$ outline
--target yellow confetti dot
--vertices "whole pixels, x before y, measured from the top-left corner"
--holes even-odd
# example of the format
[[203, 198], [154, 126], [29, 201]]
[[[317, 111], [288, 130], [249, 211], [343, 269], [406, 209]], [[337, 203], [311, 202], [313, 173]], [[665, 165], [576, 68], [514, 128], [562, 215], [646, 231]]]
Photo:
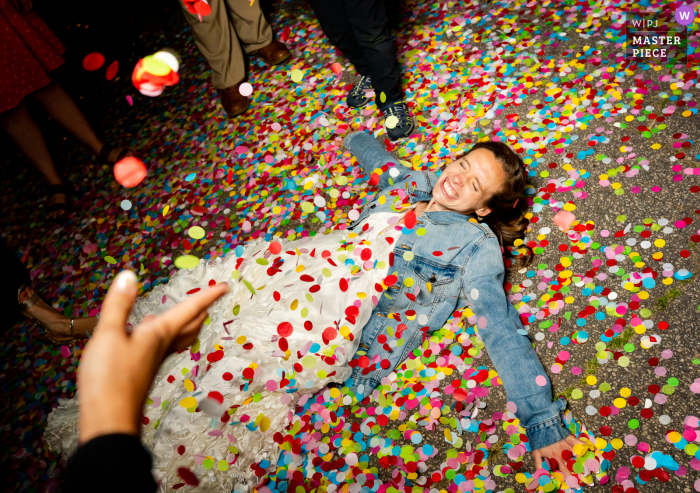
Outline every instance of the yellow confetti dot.
[[266, 432], [269, 428], [271, 423], [269, 418], [265, 417], [263, 417], [259, 425], [260, 429], [262, 432]]
[[666, 243], [665, 240], [661, 239], [657, 239], [654, 241], [654, 245], [659, 248], [660, 248], [664, 247]]
[[302, 360], [302, 365], [303, 367], [308, 369], [312, 369], [316, 367], [318, 362], [316, 357], [312, 355], [306, 355]]
[[236, 339], [236, 342], [239, 344], [243, 344], [245, 343], [247, 339], [246, 336], [242, 335]]
[[589, 375], [586, 379], [587, 384], [590, 385], [595, 385], [597, 382], [597, 378], [593, 375]]
[[[195, 385], [193, 381], [189, 379], [185, 379], [183, 384], [184, 384], [185, 389], [190, 392], [194, 391], [195, 387]], [[190, 407], [192, 406], [187, 406]]]
[[290, 310], [296, 310], [298, 306], [298, 300], [295, 299], [291, 304], [290, 308], [292, 309]]
[[197, 400], [193, 397], [184, 397], [179, 403], [180, 406], [184, 408], [189, 408], [196, 407], [197, 405]]
[[626, 398], [630, 396], [631, 395], [631, 391], [630, 389], [625, 387], [620, 390], [620, 395], [624, 398]]
[[613, 405], [619, 409], [622, 409], [626, 407], [626, 400], [622, 398], [617, 398], [613, 401]]
[[623, 445], [623, 441], [620, 439], [616, 439], [618, 438], [611, 440], [611, 444], [614, 449], [619, 450]]

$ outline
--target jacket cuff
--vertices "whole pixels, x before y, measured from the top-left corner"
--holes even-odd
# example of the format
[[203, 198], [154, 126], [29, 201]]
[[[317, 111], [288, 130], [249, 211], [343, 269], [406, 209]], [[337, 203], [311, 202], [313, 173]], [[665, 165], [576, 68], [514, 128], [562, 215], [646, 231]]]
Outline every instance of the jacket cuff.
[[562, 397], [556, 401], [559, 412], [554, 416], [526, 428], [526, 432], [530, 446], [531, 451], [535, 451], [565, 439], [565, 438], [571, 434], [563, 418], [564, 410], [566, 406], [566, 402]]
[[380, 383], [369, 378], [360, 377], [353, 376], [345, 382], [345, 385], [349, 387], [359, 402], [369, 395], [376, 389], [379, 384]]

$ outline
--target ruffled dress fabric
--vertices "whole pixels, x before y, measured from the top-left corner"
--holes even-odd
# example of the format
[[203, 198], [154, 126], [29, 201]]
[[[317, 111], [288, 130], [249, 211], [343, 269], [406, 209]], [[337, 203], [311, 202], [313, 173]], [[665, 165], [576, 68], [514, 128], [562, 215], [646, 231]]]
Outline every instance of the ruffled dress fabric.
[[[398, 221], [399, 213], [371, 214], [355, 232], [340, 231], [283, 244], [280, 254], [271, 254], [268, 243], [260, 241], [249, 243], [240, 257], [234, 254], [176, 273], [166, 284], [155, 287], [147, 296], [138, 300], [128, 322], [134, 327], [148, 314], [160, 314], [185, 299], [192, 290], [227, 280], [233, 289], [210, 308], [209, 317], [192, 349], [166, 358], [155, 379], [144, 410], [142, 442], [153, 454], [153, 472], [162, 493], [184, 483], [181, 491], [221, 492], [249, 491], [276, 465], [280, 449], [274, 437], [285, 430], [301, 398], [305, 400], [328, 384], [344, 382], [352, 373], [348, 364], [357, 348], [363, 328], [378, 301], [382, 281], [389, 273], [389, 257], [401, 228], [390, 226]], [[49, 416], [44, 438], [52, 450], [61, 452], [66, 460], [77, 449], [78, 394], [72, 400], [62, 399]]]
[[37, 90], [48, 85], [51, 81], [48, 73], [59, 67], [64, 61], [62, 55], [66, 48], [34, 11], [20, 13], [9, 0], [0, 0], [0, 114], [15, 107], [28, 95]]

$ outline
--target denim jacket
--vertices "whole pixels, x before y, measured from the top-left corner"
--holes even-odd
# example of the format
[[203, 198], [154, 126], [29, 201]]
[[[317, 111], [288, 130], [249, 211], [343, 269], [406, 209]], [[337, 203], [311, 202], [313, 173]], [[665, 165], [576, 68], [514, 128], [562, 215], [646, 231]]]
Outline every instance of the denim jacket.
[[[530, 446], [533, 451], [566, 438], [570, 434], [561, 417], [567, 402], [563, 399], [552, 401], [550, 382], [528, 336], [524, 332], [517, 310], [507, 301], [503, 286], [505, 273], [500, 245], [496, 236], [487, 225], [479, 223], [473, 217], [449, 211], [423, 212], [414, 228], [402, 231], [393, 251], [393, 265], [388, 271], [397, 278], [380, 299], [363, 331], [355, 358], [359, 363], [346, 383], [360, 400], [371, 393], [423, 340], [422, 328], [428, 327], [428, 332], [441, 328], [457, 309], [468, 306], [474, 314], [468, 322], [477, 324], [479, 334], [506, 390], [508, 400], [517, 404], [516, 415], [526, 430]], [[370, 135], [364, 132], [355, 132], [344, 138], [344, 146], [355, 156], [369, 179], [379, 187], [380, 194], [347, 229], [355, 229], [370, 213], [396, 211], [396, 202], [411, 203], [429, 201], [438, 178], [434, 173], [417, 171], [404, 167]], [[379, 364], [374, 371], [367, 372], [368, 364], [376, 354], [391, 364], [384, 370]], [[386, 346], [390, 341], [398, 339], [397, 328], [404, 341], [402, 346]], [[378, 337], [387, 333], [387, 328], [392, 328], [395, 337]]]

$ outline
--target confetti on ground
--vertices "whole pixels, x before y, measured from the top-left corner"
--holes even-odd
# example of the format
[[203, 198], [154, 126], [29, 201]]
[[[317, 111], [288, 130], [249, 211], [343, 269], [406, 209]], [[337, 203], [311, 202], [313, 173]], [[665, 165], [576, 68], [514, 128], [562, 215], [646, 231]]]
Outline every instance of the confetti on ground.
[[[366, 177], [339, 140], [351, 129], [371, 132], [409, 168], [436, 170], [481, 139], [507, 142], [524, 158], [532, 185], [527, 191], [529, 230], [524, 243], [537, 254], [533, 265], [510, 273], [505, 288], [537, 350], [557, 394], [569, 398], [568, 425], [587, 445], [566, 461], [576, 478], [566, 480], [550, 465], [536, 472], [525, 436], [478, 336], [478, 322], [462, 311], [432, 335], [375, 392], [360, 403], [344, 388], [330, 388], [299, 404], [287, 430], [276, 437], [282, 452], [276, 465], [262, 460], [253, 470], [267, 480], [257, 491], [424, 493], [543, 491], [573, 491], [577, 484], [594, 485], [585, 491], [700, 491], [700, 435], [696, 404], [699, 392], [697, 331], [700, 224], [700, 152], [696, 151], [699, 83], [697, 18], [688, 40], [689, 66], [624, 59], [625, 12], [644, 10], [673, 13], [672, 5], [646, 1], [440, 2], [411, 1], [403, 4], [395, 37], [407, 101], [418, 125], [413, 135], [401, 143], [389, 143], [375, 105], [352, 111], [343, 103], [354, 71], [327, 42], [310, 11], [305, 17], [279, 10], [274, 25], [296, 56], [287, 64], [271, 69], [253, 60], [250, 73], [252, 107], [245, 115], [229, 121], [218, 104], [205, 65], [187, 30], [168, 47], [182, 54], [181, 82], [156, 101], [145, 101], [134, 119], [132, 106], [110, 108], [111, 139], [127, 133], [139, 138], [127, 143], [148, 166], [150, 179], [131, 189], [119, 187], [110, 169], [86, 162], [82, 149], [65, 152], [75, 165], [66, 177], [81, 188], [72, 220], [58, 234], [48, 233], [31, 172], [5, 179], [5, 190], [28, 191], [5, 197], [8, 242], [20, 253], [31, 247], [27, 262], [35, 288], [58, 309], [72, 316], [95, 315], [114, 274], [127, 267], [139, 272], [142, 293], [166, 281], [173, 268], [195, 268], [201, 261], [241, 254], [246, 241], [309, 238], [346, 227], [376, 195], [374, 176]], [[21, 491], [56, 491], [64, 463], [40, 440], [47, 415], [59, 398], [73, 396], [81, 343], [69, 351], [40, 343], [35, 326], [24, 323], [4, 338], [1, 384], [10, 404], [4, 410], [3, 458], [10, 466], [6, 481]], [[222, 471], [230, 465], [227, 456], [203, 458], [197, 469], [179, 469], [184, 491], [198, 483], [208, 465]], [[553, 219], [562, 210], [575, 216], [563, 232]], [[215, 394], [201, 398], [210, 413], [219, 409]], [[104, 87], [110, 105], [118, 79]], [[201, 16], [206, 2], [189, 2]], [[247, 283], [253, 297], [261, 286]]]

